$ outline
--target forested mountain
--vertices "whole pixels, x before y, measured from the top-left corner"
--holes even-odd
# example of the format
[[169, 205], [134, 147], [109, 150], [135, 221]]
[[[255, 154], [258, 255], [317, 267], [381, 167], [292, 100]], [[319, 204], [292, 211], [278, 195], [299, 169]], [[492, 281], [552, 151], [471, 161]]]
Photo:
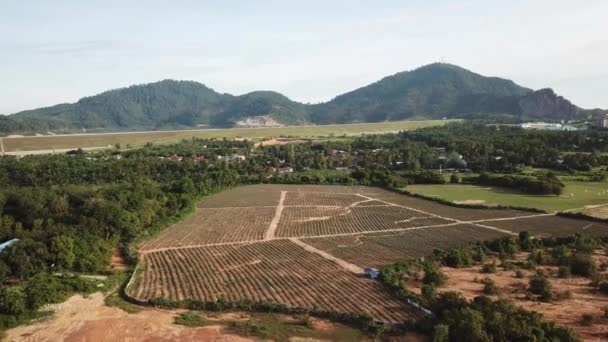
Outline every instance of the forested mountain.
[[191, 128], [203, 125], [218, 127], [232, 126], [239, 120], [255, 117], [269, 118], [281, 124], [319, 124], [386, 121], [408, 119], [479, 117], [488, 114], [506, 114], [518, 119], [565, 120], [589, 116], [599, 111], [583, 111], [548, 88], [536, 91], [517, 85], [512, 81], [494, 77], [486, 77], [454, 65], [436, 63], [386, 77], [372, 84], [338, 96], [327, 103], [307, 105], [296, 102], [278, 93], [269, 91], [258, 91], [239, 96], [219, 93], [197, 82], [168, 80], [109, 91], [93, 96], [84, 98], [73, 104], [64, 104], [17, 113], [9, 116], [0, 116], [0, 133], [25, 132], [72, 131], [150, 130], [173, 128]]

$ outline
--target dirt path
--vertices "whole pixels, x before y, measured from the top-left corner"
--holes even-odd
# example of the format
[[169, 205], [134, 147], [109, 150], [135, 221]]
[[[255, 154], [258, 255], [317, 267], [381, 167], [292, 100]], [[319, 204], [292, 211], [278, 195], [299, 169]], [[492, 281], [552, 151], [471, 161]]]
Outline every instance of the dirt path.
[[311, 246], [296, 238], [290, 238], [289, 240], [309, 252], [317, 254], [328, 260], [329, 260], [337, 264], [346, 270], [356, 274], [361, 274], [359, 275], [365, 274], [363, 268], [336, 257], [328, 253]]
[[276, 230], [278, 226], [284, 207], [284, 202], [286, 195], [287, 191], [281, 191], [280, 199], [278, 204], [276, 208], [274, 216], [264, 236], [264, 240], [270, 240], [274, 239]]

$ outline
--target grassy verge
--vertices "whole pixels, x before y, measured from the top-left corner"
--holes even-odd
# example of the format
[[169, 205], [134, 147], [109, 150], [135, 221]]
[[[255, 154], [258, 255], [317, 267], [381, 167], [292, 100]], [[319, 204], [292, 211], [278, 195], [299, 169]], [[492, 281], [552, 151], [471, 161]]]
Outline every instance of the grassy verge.
[[555, 212], [580, 209], [592, 205], [599, 205], [608, 203], [608, 182], [586, 182], [566, 181], [563, 194], [559, 196], [551, 195], [532, 195], [508, 189], [493, 187], [487, 187], [471, 185], [455, 184], [433, 185], [413, 185], [407, 186], [406, 190], [412, 193], [458, 203], [473, 203], [494, 206], [501, 205], [506, 206], [536, 208], [550, 212]]

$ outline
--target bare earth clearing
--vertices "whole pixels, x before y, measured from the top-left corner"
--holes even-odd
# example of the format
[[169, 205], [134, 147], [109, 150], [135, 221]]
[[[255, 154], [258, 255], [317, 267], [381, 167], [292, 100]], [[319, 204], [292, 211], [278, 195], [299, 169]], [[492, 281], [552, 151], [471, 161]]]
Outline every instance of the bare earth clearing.
[[[604, 341], [608, 336], [608, 318], [604, 318], [604, 309], [608, 304], [608, 297], [601, 294], [590, 285], [590, 279], [581, 277], [557, 278], [557, 266], [538, 266], [537, 268], [545, 271], [555, 293], [563, 293], [567, 291], [571, 292], [571, 298], [565, 299], [559, 299], [549, 303], [534, 301], [527, 297], [526, 291], [530, 278], [534, 275], [533, 271], [522, 270], [525, 274], [523, 278], [517, 278], [514, 270], [506, 270], [497, 266], [497, 273], [487, 274], [481, 272], [481, 265], [468, 268], [451, 268], [445, 267], [441, 269], [449, 279], [445, 285], [437, 291], [457, 291], [470, 299], [483, 294], [483, 279], [488, 278], [494, 281], [498, 289], [498, 295], [490, 297], [510, 300], [528, 310], [542, 313], [546, 319], [571, 328], [585, 341]], [[583, 314], [592, 314], [595, 322], [590, 326], [585, 326], [579, 323]], [[411, 289], [419, 294], [421, 285], [420, 281], [412, 281], [407, 284]], [[600, 263], [608, 261], [608, 257], [604, 255], [595, 255], [596, 261]], [[517, 256], [518, 261], [525, 261], [528, 256], [527, 252]], [[500, 264], [500, 261], [496, 260], [496, 264]]]
[[70, 342], [93, 341], [174, 341], [178, 340], [189, 341], [224, 341], [229, 342], [253, 341], [253, 339], [244, 338], [224, 331], [222, 325], [213, 325], [197, 328], [191, 328], [173, 324], [174, 317], [178, 314], [174, 311], [147, 309], [135, 314], [129, 314], [117, 308], [105, 306], [102, 293], [97, 293], [88, 298], [84, 298], [78, 295], [74, 296], [64, 303], [51, 306], [55, 313], [53, 318], [30, 325], [17, 327], [8, 331], [5, 341], [61, 341]]
[[241, 187], [208, 197], [199, 204], [196, 212], [185, 220], [168, 228], [161, 234], [141, 245], [142, 274], [128, 294], [143, 302], [160, 298], [177, 301], [192, 299], [204, 302], [222, 299], [231, 302], [246, 300], [282, 304], [292, 308], [319, 309], [369, 315], [380, 321], [397, 322], [414, 319], [421, 315], [419, 311], [389, 294], [378, 283], [362, 274], [365, 267], [380, 267], [400, 260], [428, 255], [436, 248], [447, 248], [477, 241], [517, 235], [523, 229], [539, 235], [570, 235], [576, 232], [587, 232], [595, 235], [608, 234], [608, 224], [515, 210], [456, 208], [376, 188], [334, 186], [257, 185]]

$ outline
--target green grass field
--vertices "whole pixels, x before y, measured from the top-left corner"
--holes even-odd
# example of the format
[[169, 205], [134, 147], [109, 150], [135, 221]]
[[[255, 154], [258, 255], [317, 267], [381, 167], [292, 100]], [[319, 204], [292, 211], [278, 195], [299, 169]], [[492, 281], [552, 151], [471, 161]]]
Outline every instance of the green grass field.
[[608, 204], [608, 183], [565, 181], [566, 186], [562, 195], [558, 196], [550, 195], [531, 195], [508, 189], [501, 188], [454, 184], [436, 185], [411, 185], [404, 188], [413, 193], [444, 199], [454, 202], [467, 203], [467, 201], [472, 204], [476, 203], [487, 205], [504, 205], [537, 208], [546, 210], [550, 212], [582, 209], [586, 206], [591, 206]]
[[109, 133], [95, 134], [78, 134], [55, 136], [31, 136], [11, 138], [2, 138], [5, 152], [32, 151], [49, 151], [82, 148], [105, 148], [119, 144], [124, 146], [128, 144], [134, 147], [143, 145], [148, 142], [161, 143], [170, 143], [194, 137], [201, 138], [245, 138], [253, 140], [282, 137], [322, 138], [344, 136], [353, 136], [365, 134], [374, 134], [394, 132], [441, 125], [455, 120], [423, 120], [419, 121], [405, 121], [333, 125], [305, 126], [291, 126], [271, 128], [244, 128], [222, 129], [189, 130], [177, 131]]

